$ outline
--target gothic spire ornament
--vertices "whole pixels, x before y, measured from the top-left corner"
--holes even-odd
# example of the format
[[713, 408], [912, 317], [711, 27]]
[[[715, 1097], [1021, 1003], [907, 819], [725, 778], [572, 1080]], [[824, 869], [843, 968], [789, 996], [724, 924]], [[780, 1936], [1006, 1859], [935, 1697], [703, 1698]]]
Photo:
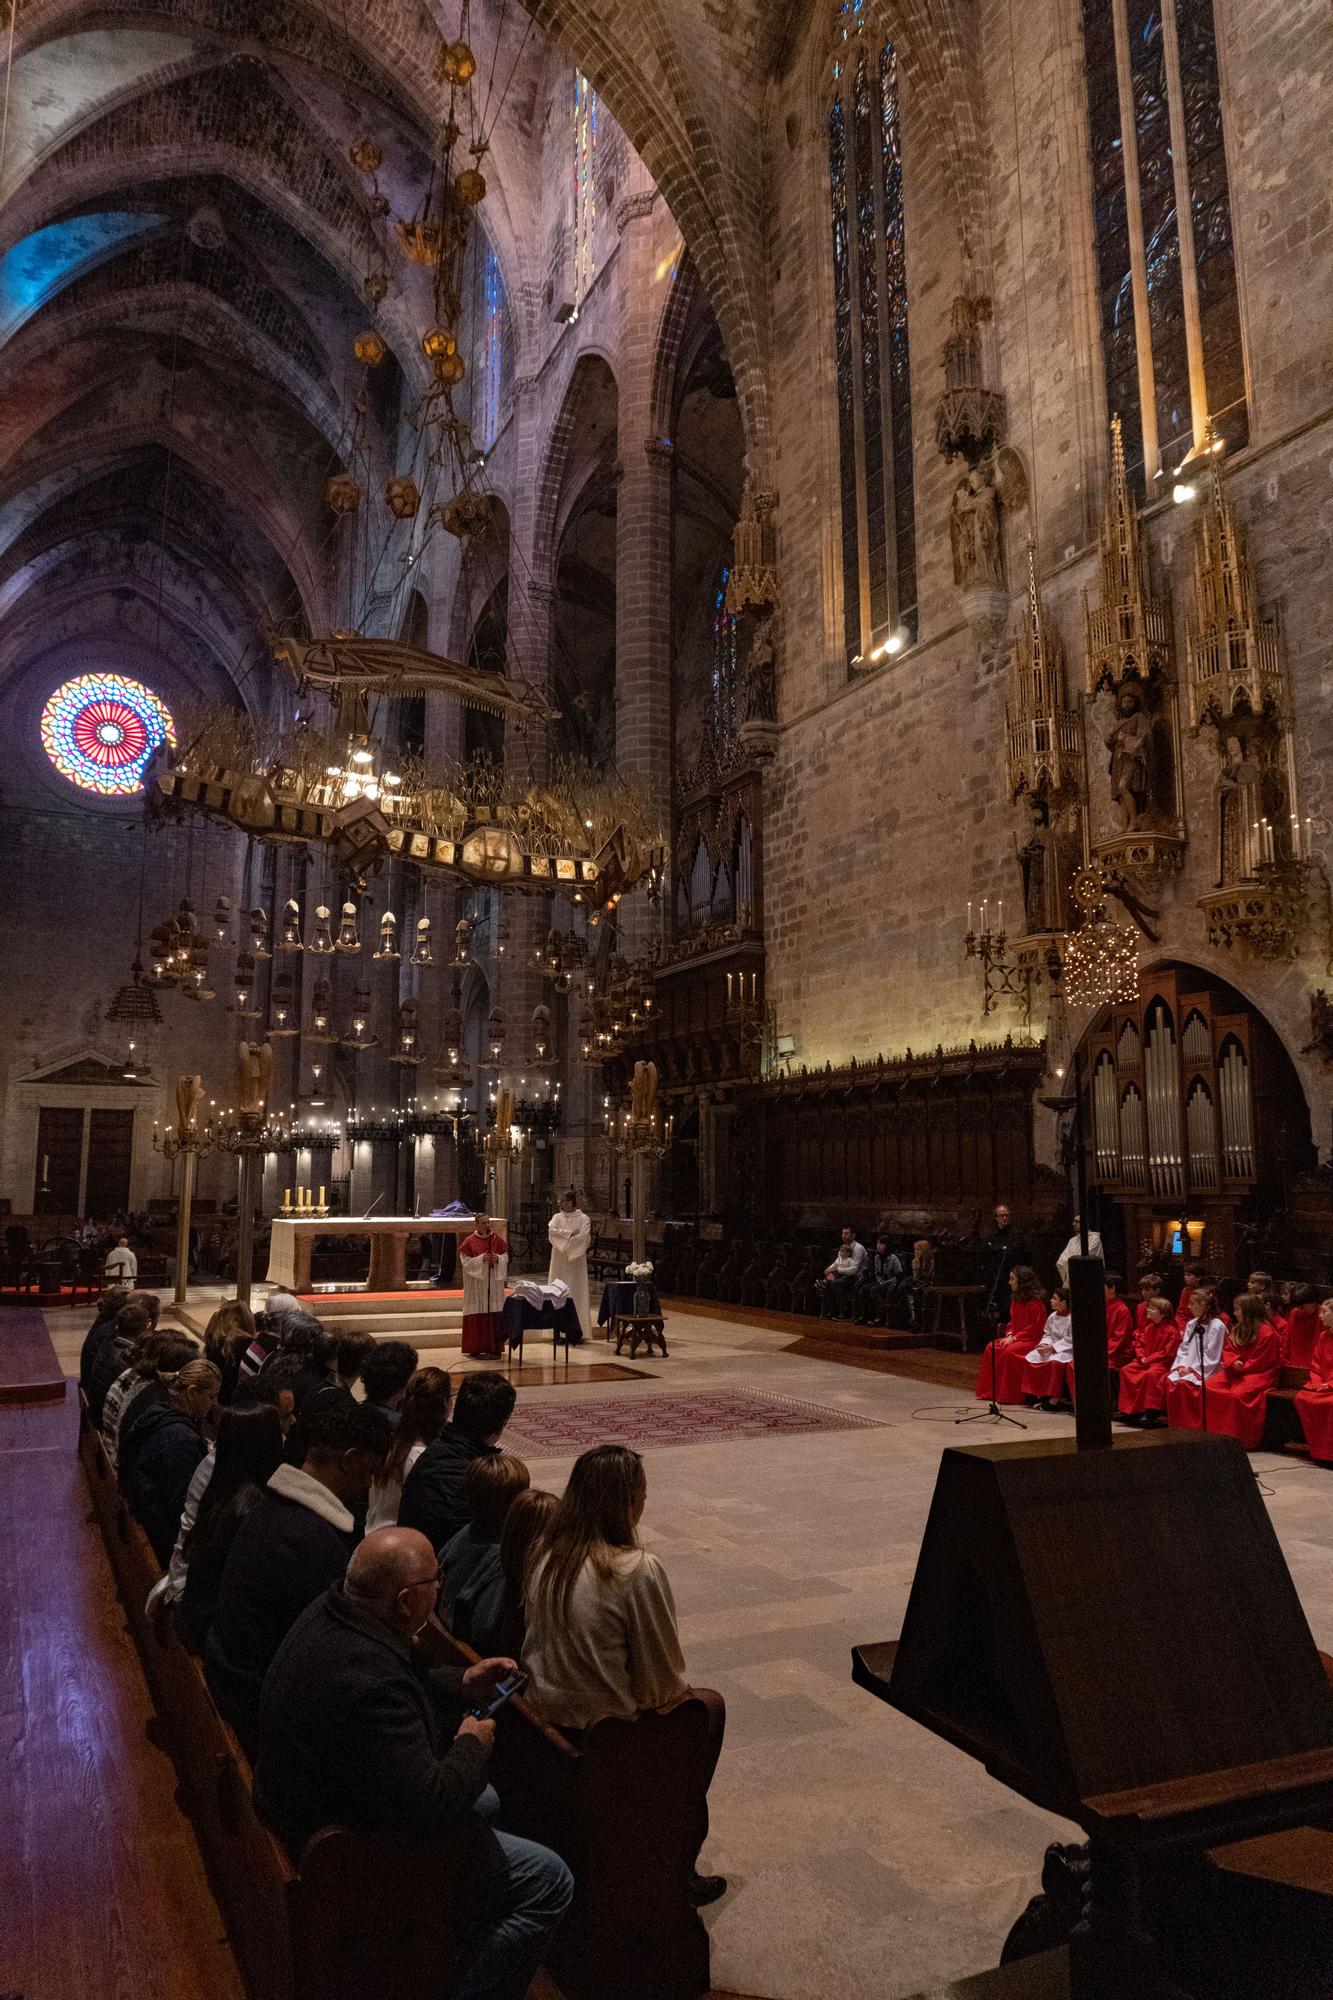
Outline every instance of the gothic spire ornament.
[[1006, 706], [1008, 749], [1006, 780], [1011, 801], [1025, 794], [1048, 799], [1078, 789], [1081, 759], [1079, 714], [1066, 705], [1064, 652], [1058, 632], [1048, 624], [1037, 581], [1035, 541], [1028, 544], [1028, 586], [1022, 622], [1015, 646], [1010, 678], [1011, 694]]
[[1095, 606], [1085, 598], [1086, 653], [1085, 664], [1087, 693], [1117, 692], [1126, 677], [1146, 681], [1153, 675], [1170, 675], [1171, 627], [1169, 605], [1149, 593], [1138, 509], [1128, 487], [1121, 424], [1118, 414], [1111, 421], [1111, 484], [1100, 533], [1100, 599]]

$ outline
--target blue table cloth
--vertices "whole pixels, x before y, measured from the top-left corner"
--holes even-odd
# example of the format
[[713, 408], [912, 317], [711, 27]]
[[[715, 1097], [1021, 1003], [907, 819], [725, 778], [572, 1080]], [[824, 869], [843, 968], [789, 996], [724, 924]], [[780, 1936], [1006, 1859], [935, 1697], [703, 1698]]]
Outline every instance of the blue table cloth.
[[[634, 1280], [616, 1280], [604, 1284], [598, 1315], [598, 1325], [607, 1325], [615, 1315], [632, 1315], [634, 1311], [634, 1296], [637, 1286]], [[655, 1283], [647, 1281], [652, 1300], [650, 1311], [654, 1314], [661, 1314], [660, 1298]]]
[[501, 1338], [506, 1347], [515, 1346], [520, 1335], [537, 1328], [551, 1328], [570, 1345], [580, 1344], [583, 1336], [575, 1306], [570, 1299], [558, 1307], [548, 1300], [539, 1308], [522, 1298], [512, 1295], [506, 1298], [501, 1317]]

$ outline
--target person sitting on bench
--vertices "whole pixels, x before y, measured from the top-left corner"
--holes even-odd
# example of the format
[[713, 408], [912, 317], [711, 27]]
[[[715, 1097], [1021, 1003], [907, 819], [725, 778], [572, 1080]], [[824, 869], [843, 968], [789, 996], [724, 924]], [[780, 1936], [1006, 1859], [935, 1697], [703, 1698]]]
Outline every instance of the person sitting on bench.
[[452, 1417], [436, 1441], [430, 1444], [405, 1477], [397, 1524], [421, 1531], [438, 1551], [468, 1523], [468, 1509], [464, 1494], [464, 1480], [472, 1462], [494, 1453], [517, 1400], [513, 1385], [497, 1370], [480, 1370], [464, 1376], [455, 1399]]
[[823, 1315], [843, 1319], [850, 1317], [852, 1299], [867, 1261], [866, 1247], [858, 1241], [851, 1227], [842, 1228], [840, 1244], [834, 1259], [817, 1282]]
[[503, 1592], [501, 1541], [506, 1517], [516, 1498], [530, 1487], [530, 1473], [522, 1460], [504, 1451], [475, 1460], [468, 1468], [463, 1487], [470, 1521], [439, 1551], [442, 1575], [439, 1609], [442, 1620], [455, 1637], [475, 1647], [477, 1624], [495, 1622]]
[[886, 1237], [880, 1234], [875, 1241], [875, 1247], [867, 1261], [855, 1291], [853, 1316], [858, 1324], [879, 1324], [884, 1322], [890, 1301], [902, 1283], [903, 1271], [901, 1260], [890, 1248]]
[[453, 1836], [459, 1839], [457, 1920], [462, 1963], [447, 1987], [451, 2000], [522, 2000], [573, 1896], [573, 1879], [564, 1861], [544, 1847], [498, 1831], [489, 1823], [500, 1803], [486, 1781], [495, 1722], [463, 1711], [493, 1699], [498, 1682], [516, 1667], [512, 1658], [485, 1659], [463, 1670], [426, 1667], [412, 1643], [433, 1609], [438, 1578], [434, 1551], [420, 1533], [391, 1526], [368, 1535], [351, 1558], [345, 1575], [304, 1610], [280, 1647], [263, 1684], [254, 1790], [256, 1809], [286, 1844], [296, 1865], [308, 1840], [323, 1827], [337, 1825], [366, 1836], [421, 1843]]

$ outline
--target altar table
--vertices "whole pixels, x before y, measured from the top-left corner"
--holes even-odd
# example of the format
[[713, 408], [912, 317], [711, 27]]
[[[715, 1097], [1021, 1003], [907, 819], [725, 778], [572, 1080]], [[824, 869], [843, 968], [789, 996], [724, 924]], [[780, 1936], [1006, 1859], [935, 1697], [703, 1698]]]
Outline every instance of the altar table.
[[[364, 1285], [339, 1286], [338, 1290], [364, 1290], [369, 1293], [402, 1291], [405, 1285], [407, 1239], [413, 1236], [452, 1234], [461, 1239], [473, 1233], [476, 1217], [326, 1216], [277, 1216], [273, 1219], [267, 1282], [300, 1295], [310, 1290], [311, 1256], [316, 1238], [331, 1236], [362, 1236], [370, 1238], [369, 1270]], [[492, 1217], [495, 1232], [504, 1234], [504, 1219]]]

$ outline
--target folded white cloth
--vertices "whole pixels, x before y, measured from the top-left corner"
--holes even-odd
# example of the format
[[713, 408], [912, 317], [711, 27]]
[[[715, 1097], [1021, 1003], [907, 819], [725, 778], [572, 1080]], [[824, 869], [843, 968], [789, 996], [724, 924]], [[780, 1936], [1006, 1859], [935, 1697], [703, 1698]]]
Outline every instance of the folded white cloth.
[[570, 1295], [569, 1287], [562, 1279], [546, 1282], [531, 1278], [521, 1278], [511, 1281], [509, 1287], [511, 1295], [519, 1298], [538, 1308], [549, 1302], [558, 1308], [566, 1303]]

